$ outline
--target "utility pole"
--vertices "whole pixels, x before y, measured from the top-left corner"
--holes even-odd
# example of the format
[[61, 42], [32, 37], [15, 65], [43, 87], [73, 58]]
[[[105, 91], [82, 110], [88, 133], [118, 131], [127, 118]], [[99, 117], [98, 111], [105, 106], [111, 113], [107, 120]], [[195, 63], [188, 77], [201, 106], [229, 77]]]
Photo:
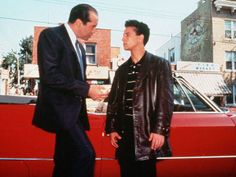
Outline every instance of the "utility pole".
[[20, 69], [19, 64], [19, 57], [17, 57], [17, 85], [19, 89], [20, 87], [20, 72], [19, 67]]

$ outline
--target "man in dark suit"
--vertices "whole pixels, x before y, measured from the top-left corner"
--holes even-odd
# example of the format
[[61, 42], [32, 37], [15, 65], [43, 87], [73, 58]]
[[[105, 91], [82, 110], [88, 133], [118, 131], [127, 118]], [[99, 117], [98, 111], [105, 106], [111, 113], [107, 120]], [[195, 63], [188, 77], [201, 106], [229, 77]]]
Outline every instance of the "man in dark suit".
[[95, 160], [95, 152], [86, 134], [85, 130], [90, 129], [86, 109], [85, 98], [88, 96], [96, 100], [104, 99], [107, 95], [102, 91], [103, 87], [101, 86], [89, 85], [86, 81], [85, 70], [86, 66], [85, 51], [78, 39], [88, 40], [94, 32], [98, 22], [98, 14], [95, 8], [87, 4], [80, 4], [71, 9], [68, 23], [62, 25], [57, 27], [49, 28], [45, 29], [40, 35], [38, 43], [38, 62], [40, 77], [40, 81], [38, 97], [32, 124], [49, 132], [56, 133], [56, 142], [54, 158], [55, 168], [54, 166], [53, 177], [92, 177]]

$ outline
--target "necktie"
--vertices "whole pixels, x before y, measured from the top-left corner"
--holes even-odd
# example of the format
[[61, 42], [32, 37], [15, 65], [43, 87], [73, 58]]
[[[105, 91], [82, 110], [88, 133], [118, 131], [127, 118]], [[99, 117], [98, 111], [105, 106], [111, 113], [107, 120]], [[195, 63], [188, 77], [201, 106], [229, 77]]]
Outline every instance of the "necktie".
[[81, 70], [81, 74], [84, 81], [84, 64], [82, 56], [83, 58], [82, 53], [82, 52], [80, 48], [80, 45], [78, 41], [76, 41], [75, 45], [77, 52], [78, 56], [77, 54], [79, 63]]

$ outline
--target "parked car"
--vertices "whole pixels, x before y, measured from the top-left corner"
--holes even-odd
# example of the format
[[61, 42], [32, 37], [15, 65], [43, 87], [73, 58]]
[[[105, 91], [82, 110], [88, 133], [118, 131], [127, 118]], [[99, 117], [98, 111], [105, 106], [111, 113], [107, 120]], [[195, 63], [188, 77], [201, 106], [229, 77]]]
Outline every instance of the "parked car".
[[[236, 177], [236, 117], [223, 111], [213, 102], [207, 97], [199, 92], [182, 78], [173, 76], [174, 80], [174, 112], [171, 125], [170, 137], [173, 153], [173, 157], [167, 157], [159, 158], [157, 163], [158, 177]], [[35, 127], [31, 124], [35, 103], [35, 97], [20, 97], [0, 96], [0, 177], [51, 177], [53, 166], [53, 157], [55, 138], [54, 134], [47, 133]], [[109, 137], [104, 132], [105, 121], [106, 117], [105, 113], [96, 113], [90, 112], [89, 117], [91, 128], [88, 134], [96, 150], [96, 160], [95, 177], [119, 177], [119, 167], [117, 162], [114, 158], [114, 148], [111, 146]]]

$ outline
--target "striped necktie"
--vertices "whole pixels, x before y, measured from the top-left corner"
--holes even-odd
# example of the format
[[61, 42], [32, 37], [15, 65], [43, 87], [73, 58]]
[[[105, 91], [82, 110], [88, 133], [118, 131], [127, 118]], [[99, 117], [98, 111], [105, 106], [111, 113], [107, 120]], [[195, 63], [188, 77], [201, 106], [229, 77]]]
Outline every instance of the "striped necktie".
[[81, 74], [84, 81], [84, 76], [85, 78], [84, 73], [84, 65], [82, 53], [79, 42], [76, 40], [75, 46], [77, 51], [79, 64], [81, 69]]

